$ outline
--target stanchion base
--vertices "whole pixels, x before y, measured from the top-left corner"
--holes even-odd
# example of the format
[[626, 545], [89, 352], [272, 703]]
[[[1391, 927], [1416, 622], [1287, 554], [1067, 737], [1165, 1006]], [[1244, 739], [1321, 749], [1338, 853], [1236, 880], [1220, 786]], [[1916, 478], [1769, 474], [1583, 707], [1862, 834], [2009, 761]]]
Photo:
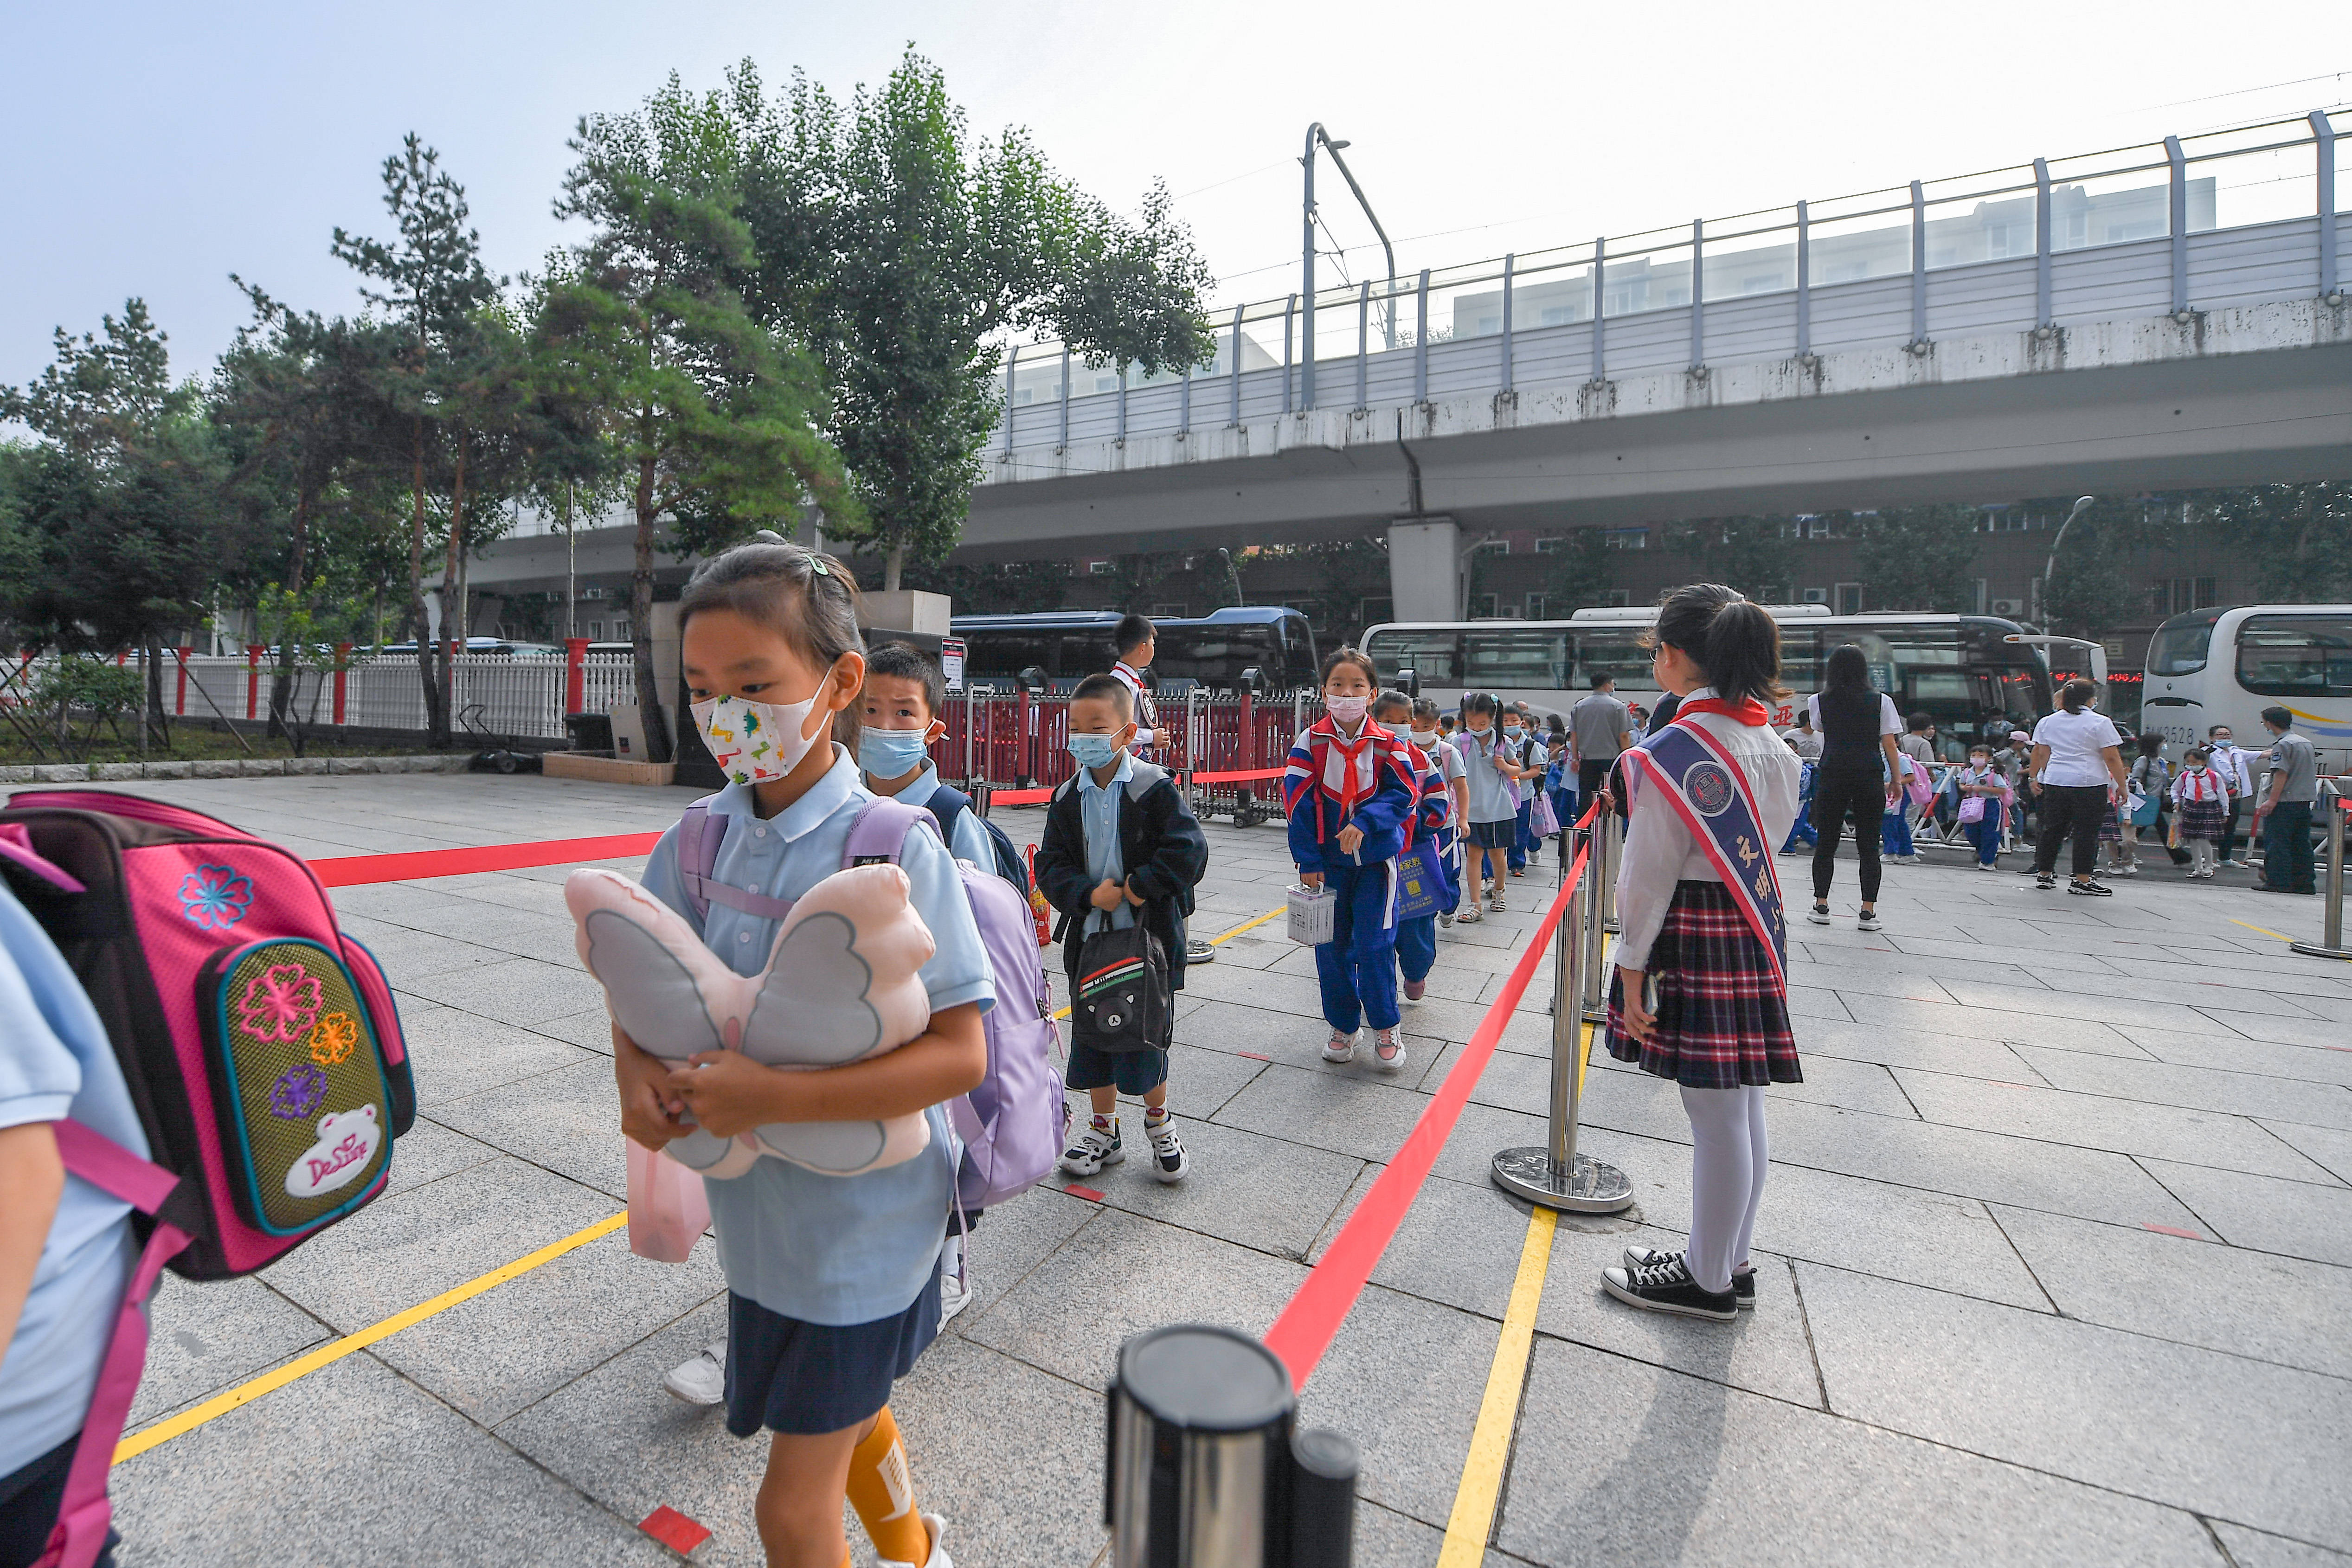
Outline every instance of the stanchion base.
[[1614, 1167], [1580, 1153], [1573, 1157], [1572, 1170], [1562, 1179], [1553, 1175], [1549, 1148], [1540, 1146], [1507, 1148], [1494, 1156], [1489, 1171], [1493, 1182], [1508, 1193], [1546, 1207], [1575, 1213], [1617, 1214], [1632, 1206], [1635, 1196], [1629, 1178]]
[[2290, 943], [2291, 951], [2307, 955], [2341, 960], [2352, 961], [2352, 949], [2331, 948], [2316, 943], [2295, 942]]

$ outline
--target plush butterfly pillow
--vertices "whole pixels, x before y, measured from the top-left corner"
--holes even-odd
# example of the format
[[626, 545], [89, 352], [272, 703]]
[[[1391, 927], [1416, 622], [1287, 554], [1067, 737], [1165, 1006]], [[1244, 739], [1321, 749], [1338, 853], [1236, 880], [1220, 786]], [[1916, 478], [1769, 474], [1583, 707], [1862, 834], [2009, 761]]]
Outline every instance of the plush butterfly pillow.
[[[673, 911], [633, 880], [601, 868], [576, 870], [566, 879], [565, 900], [578, 924], [577, 949], [604, 989], [614, 1020], [641, 1048], [677, 1068], [696, 1053], [732, 1047], [762, 1063], [787, 1069], [838, 1066], [893, 1049], [926, 1031], [931, 1007], [918, 972], [936, 950], [931, 935], [908, 900], [908, 879], [895, 865], [877, 864], [834, 872], [792, 906], [764, 968], [751, 977], [739, 976]], [[667, 1144], [665, 1152], [708, 1177], [740, 1177], [764, 1152], [825, 1174], [846, 1176], [904, 1162], [928, 1146], [929, 1123], [919, 1113], [877, 1121], [773, 1123], [728, 1141], [698, 1130]]]

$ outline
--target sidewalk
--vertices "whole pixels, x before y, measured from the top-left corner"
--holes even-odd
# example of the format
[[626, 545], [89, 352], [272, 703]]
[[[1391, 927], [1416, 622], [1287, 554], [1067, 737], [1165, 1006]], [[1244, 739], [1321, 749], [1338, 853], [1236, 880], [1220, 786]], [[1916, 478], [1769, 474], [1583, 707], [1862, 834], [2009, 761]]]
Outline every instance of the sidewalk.
[[[1596, 1063], [1582, 1146], [1633, 1177], [1633, 1215], [1559, 1224], [1490, 1563], [2323, 1564], [2352, 1547], [2352, 969], [2294, 956], [2263, 931], [2315, 931], [2316, 905], [2149, 872], [2095, 902], [1934, 864], [1888, 868], [1884, 933], [1855, 932], [1848, 868], [1836, 926], [1794, 925], [1790, 955], [1807, 1082], [1774, 1089], [1759, 1310], [1732, 1327], [1637, 1315], [1601, 1296], [1596, 1276], [1625, 1245], [1675, 1245], [1688, 1215], [1688, 1134], [1672, 1086]], [[1401, 1079], [1322, 1063], [1311, 959], [1267, 925], [1226, 942], [1181, 994], [1172, 1089], [1196, 1173], [1162, 1188], [1132, 1162], [1096, 1178], [1103, 1202], [1043, 1190], [990, 1215], [971, 1243], [977, 1296], [897, 1394], [926, 1507], [949, 1515], [958, 1563], [1085, 1568], [1101, 1549], [1101, 1388], [1126, 1334], [1187, 1318], [1264, 1329], [1418, 1116], [1517, 954], [1554, 874], [1549, 859], [1514, 888], [1513, 911], [1444, 935], [1429, 1000], [1404, 1011], [1412, 1063]], [[664, 1504], [713, 1530], [694, 1562], [758, 1564], [750, 1505], [765, 1451], [660, 1392], [659, 1373], [723, 1331], [723, 1287], [707, 1244], [682, 1268], [636, 1260], [613, 1234], [128, 1460], [114, 1474], [124, 1564], [674, 1563], [635, 1523]], [[393, 1194], [256, 1279], [163, 1290], [135, 1429], [606, 1218], [624, 1189], [601, 998], [573, 957], [559, 868], [338, 889], [336, 904], [394, 978], [417, 1063], [421, 1119], [395, 1159]], [[1496, 1148], [1541, 1141], [1550, 1025], [1539, 978], [1412, 1213], [1305, 1394], [1304, 1415], [1363, 1447], [1359, 1563], [1433, 1563], [1450, 1512], [1528, 1221], [1485, 1176]], [[691, 794], [534, 778], [352, 776], [137, 784], [322, 857], [645, 830], [667, 825]], [[1216, 826], [1194, 934], [1216, 937], [1278, 906], [1290, 872], [1278, 828]], [[1043, 816], [1015, 809], [999, 820], [1021, 842]]]

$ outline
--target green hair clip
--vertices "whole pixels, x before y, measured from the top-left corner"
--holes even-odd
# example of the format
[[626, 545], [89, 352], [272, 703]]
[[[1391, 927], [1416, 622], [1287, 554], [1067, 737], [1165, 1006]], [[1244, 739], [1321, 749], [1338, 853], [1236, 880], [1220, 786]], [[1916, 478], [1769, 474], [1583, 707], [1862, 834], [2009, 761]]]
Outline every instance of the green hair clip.
[[811, 562], [812, 570], [815, 574], [827, 576], [831, 575], [828, 566], [822, 558], [812, 555]]

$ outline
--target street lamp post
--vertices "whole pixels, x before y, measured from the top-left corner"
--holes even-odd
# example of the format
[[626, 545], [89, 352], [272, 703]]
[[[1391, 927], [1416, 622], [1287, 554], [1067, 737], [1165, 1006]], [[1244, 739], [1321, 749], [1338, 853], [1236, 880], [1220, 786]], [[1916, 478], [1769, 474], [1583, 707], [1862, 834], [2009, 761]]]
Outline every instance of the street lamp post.
[[1238, 575], [1238, 572], [1229, 549], [1221, 546], [1216, 552], [1227, 571], [1235, 595], [1237, 607], [1246, 604]]
[[2044, 571], [2040, 581], [2040, 603], [2035, 606], [2046, 630], [2050, 618], [2047, 602], [2050, 580], [2054, 569], [2055, 559], [2065, 534], [2072, 522], [2093, 504], [2095, 497], [2084, 496], [2077, 499], [2068, 515], [2062, 522], [2054, 537], [2046, 559]]
[[1393, 247], [1361, 188], [1339, 153], [1352, 143], [1347, 139], [1331, 139], [1319, 121], [1307, 128], [1302, 161], [1304, 174], [1302, 214], [1302, 283], [1304, 350], [1301, 362], [1301, 409], [1313, 408], [1315, 396], [1315, 312], [1316, 281], [1314, 233], [1316, 206], [1314, 188], [1315, 161], [1318, 142], [1330, 153], [1383, 246], [1388, 269], [1388, 288], [1383, 327], [1385, 346], [1393, 349], [1396, 272]]

